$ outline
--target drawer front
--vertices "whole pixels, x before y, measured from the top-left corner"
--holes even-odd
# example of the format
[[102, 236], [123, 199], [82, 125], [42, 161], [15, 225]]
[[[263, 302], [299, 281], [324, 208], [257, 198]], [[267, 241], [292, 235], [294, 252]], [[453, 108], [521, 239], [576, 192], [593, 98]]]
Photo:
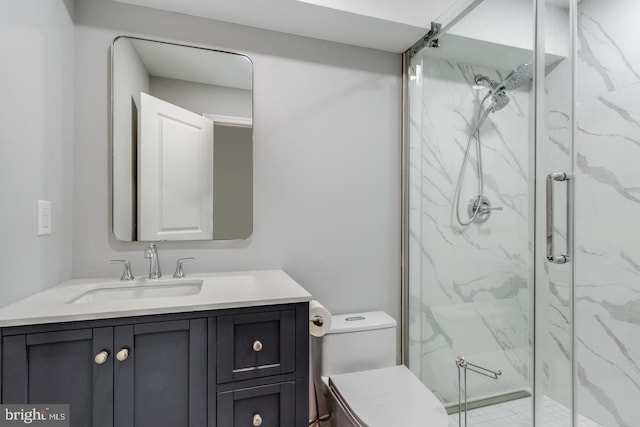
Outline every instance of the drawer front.
[[249, 427], [253, 426], [262, 427], [295, 427], [295, 384], [291, 382], [276, 384], [219, 393], [217, 398], [218, 402], [217, 425], [221, 427]]
[[290, 310], [223, 316], [217, 318], [218, 345], [217, 356], [217, 382], [222, 383], [263, 377], [295, 372], [295, 310]]

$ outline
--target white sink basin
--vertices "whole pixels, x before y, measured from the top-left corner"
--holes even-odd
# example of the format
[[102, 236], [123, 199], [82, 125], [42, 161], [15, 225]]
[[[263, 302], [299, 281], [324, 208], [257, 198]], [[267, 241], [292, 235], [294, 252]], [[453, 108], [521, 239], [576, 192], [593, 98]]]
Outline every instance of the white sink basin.
[[112, 286], [93, 289], [85, 292], [67, 302], [72, 304], [99, 302], [123, 300], [134, 300], [146, 298], [158, 298], [188, 296], [199, 294], [202, 288], [203, 280], [184, 282], [167, 282], [156, 284], [141, 284], [133, 286]]

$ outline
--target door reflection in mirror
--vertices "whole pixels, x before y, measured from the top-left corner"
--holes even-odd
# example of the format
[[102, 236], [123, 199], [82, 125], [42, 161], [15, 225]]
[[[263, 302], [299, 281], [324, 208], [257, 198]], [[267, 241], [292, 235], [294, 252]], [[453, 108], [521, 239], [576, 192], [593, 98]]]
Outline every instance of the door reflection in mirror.
[[207, 118], [150, 95], [141, 93], [140, 128], [138, 146], [138, 240], [209, 240], [213, 238], [213, 217], [214, 195], [213, 191], [214, 129], [213, 122]]
[[252, 168], [253, 164], [252, 65], [247, 56], [214, 50], [126, 37], [117, 37], [112, 47], [112, 180], [113, 234], [122, 241], [245, 239], [251, 235], [253, 219]]

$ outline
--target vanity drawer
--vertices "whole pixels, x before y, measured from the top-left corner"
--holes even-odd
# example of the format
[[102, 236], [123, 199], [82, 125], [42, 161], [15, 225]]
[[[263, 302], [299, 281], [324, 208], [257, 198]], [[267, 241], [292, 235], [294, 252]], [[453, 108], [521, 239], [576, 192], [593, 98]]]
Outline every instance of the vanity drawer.
[[224, 383], [295, 372], [295, 310], [283, 310], [279, 311], [222, 316], [217, 318], [217, 333], [218, 337], [217, 354], [217, 383]]
[[295, 385], [292, 381], [283, 383], [224, 392], [218, 394], [217, 425], [232, 427], [256, 426], [267, 427], [295, 427]]

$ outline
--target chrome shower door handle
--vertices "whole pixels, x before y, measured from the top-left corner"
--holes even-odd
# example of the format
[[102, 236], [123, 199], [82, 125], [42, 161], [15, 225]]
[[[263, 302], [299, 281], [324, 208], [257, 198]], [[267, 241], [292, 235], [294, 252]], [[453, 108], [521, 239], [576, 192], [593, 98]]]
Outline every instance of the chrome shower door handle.
[[[546, 182], [546, 257], [549, 262], [556, 264], [564, 264], [568, 262], [570, 258], [569, 254], [555, 255], [554, 252], [554, 244], [553, 231], [554, 227], [553, 223], [554, 211], [554, 181], [567, 181], [571, 178], [564, 172], [557, 172], [547, 175]], [[567, 208], [569, 205], [571, 199], [567, 196]], [[567, 224], [569, 220], [567, 217]]]

